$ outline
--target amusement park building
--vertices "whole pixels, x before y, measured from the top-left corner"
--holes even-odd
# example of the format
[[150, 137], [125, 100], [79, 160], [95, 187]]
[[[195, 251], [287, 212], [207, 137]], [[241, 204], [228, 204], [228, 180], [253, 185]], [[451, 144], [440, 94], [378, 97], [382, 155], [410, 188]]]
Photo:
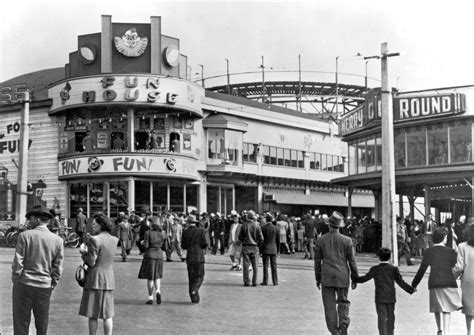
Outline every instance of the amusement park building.
[[[395, 94], [393, 98], [394, 156], [396, 194], [401, 198], [407, 197], [412, 218], [416, 209], [414, 203], [417, 198], [422, 198], [424, 202], [424, 216], [434, 214], [436, 222], [443, 222], [447, 218], [458, 219], [461, 215], [474, 216], [474, 165], [472, 151], [474, 132], [474, 86], [450, 87]], [[342, 116], [339, 123], [339, 133], [348, 147], [348, 175], [332, 180], [336, 184], [349, 187], [349, 195], [352, 188], [362, 188], [373, 191], [375, 198], [375, 218], [381, 218], [381, 203], [382, 167], [381, 156], [382, 152], [380, 90], [372, 90], [367, 93], [365, 103]], [[404, 216], [401, 199], [398, 214]]]
[[[29, 90], [28, 208], [39, 202], [60, 212], [65, 218], [73, 218], [80, 207], [89, 215], [102, 210], [112, 217], [132, 209], [144, 210], [156, 213], [165, 210], [229, 213], [233, 209], [239, 210], [250, 209], [279, 211], [299, 215], [308, 210], [318, 210], [323, 213], [336, 209], [347, 213], [347, 187], [333, 185], [330, 180], [347, 176], [347, 148], [338, 136], [336, 124], [317, 116], [249, 99], [241, 94], [227, 94], [203, 87], [189, 80], [187, 57], [179, 52], [180, 40], [161, 34], [161, 17], [151, 17], [150, 24], [132, 23], [113, 23], [110, 16], [102, 16], [102, 32], [78, 36], [78, 50], [69, 54], [69, 62], [65, 67], [43, 70], [19, 76], [0, 84], [0, 173], [0, 213], [4, 219], [10, 219], [15, 215], [19, 161], [21, 116], [24, 105], [24, 91]], [[352, 214], [371, 215], [375, 199], [370, 191], [356, 189], [351, 196]]]

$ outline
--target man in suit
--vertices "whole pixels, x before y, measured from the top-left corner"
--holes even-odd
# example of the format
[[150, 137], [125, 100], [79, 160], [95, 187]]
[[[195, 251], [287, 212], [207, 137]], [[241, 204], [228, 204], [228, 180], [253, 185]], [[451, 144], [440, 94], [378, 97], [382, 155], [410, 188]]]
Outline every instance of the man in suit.
[[315, 236], [317, 236], [316, 224], [317, 224], [316, 218], [312, 217], [310, 213], [308, 213], [305, 217], [305, 219], [303, 223], [304, 225], [304, 248], [305, 254], [303, 259], [309, 258], [311, 261], [314, 257], [314, 246]]
[[257, 261], [259, 253], [259, 247], [263, 241], [263, 237], [262, 232], [260, 226], [256, 222], [256, 216], [255, 212], [251, 210], [247, 214], [247, 221], [243, 223], [239, 235], [238, 240], [242, 243], [243, 265], [243, 276], [244, 286], [250, 286], [249, 270], [249, 266], [251, 263], [253, 272], [252, 282], [252, 286], [257, 286], [257, 273], [258, 275]]
[[336, 335], [346, 335], [350, 323], [349, 314], [350, 301], [348, 299], [349, 277], [352, 277], [352, 288], [355, 289], [358, 276], [358, 272], [353, 250], [351, 238], [343, 235], [339, 232], [339, 228], [344, 227], [344, 216], [335, 210], [329, 219], [328, 217], [329, 232], [317, 239], [315, 249], [315, 270], [316, 284], [318, 289], [322, 289], [322, 297], [327, 327], [331, 334]]
[[81, 208], [79, 208], [76, 217], [76, 223], [75, 230], [79, 237], [80, 244], [82, 244], [84, 241], [84, 234], [86, 231], [86, 227], [87, 219], [85, 215], [83, 213], [83, 209]]
[[25, 215], [33, 229], [23, 232], [19, 235], [12, 266], [13, 297], [12, 301], [14, 334], [28, 334], [32, 310], [34, 315], [37, 334], [47, 334], [49, 315], [50, 298], [53, 289], [57, 285], [63, 270], [63, 240], [47, 228], [49, 221], [53, 217], [48, 208], [38, 205]]
[[187, 250], [186, 259], [188, 273], [189, 287], [189, 293], [192, 303], [199, 303], [200, 299], [199, 293], [199, 289], [203, 281], [205, 273], [204, 265], [205, 263], [204, 250], [207, 246], [204, 230], [197, 227], [198, 222], [195, 215], [188, 215], [187, 222], [188, 227], [183, 231], [182, 240], [182, 248]]
[[274, 286], [278, 285], [277, 266], [277, 243], [279, 243], [280, 239], [279, 229], [273, 224], [273, 217], [271, 214], [267, 214], [265, 218], [266, 223], [262, 227], [263, 242], [262, 246], [260, 250], [262, 255], [263, 261], [263, 281], [261, 285], [268, 285], [268, 267], [270, 261], [272, 280]]

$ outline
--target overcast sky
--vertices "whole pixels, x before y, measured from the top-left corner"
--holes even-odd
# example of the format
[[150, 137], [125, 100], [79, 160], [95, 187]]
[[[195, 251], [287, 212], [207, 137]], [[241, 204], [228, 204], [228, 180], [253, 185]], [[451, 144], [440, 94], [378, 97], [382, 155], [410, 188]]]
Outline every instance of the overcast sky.
[[[1, 33], [0, 82], [33, 71], [64, 66], [68, 61], [68, 54], [77, 50], [77, 35], [101, 32], [101, 14], [112, 15], [112, 22], [150, 23], [150, 16], [162, 16], [162, 33], [180, 39], [180, 52], [188, 56], [188, 64], [192, 67], [193, 79], [197, 79], [203, 64], [205, 77], [226, 73], [225, 58], [229, 59], [230, 72], [257, 71], [264, 55], [266, 70], [297, 70], [299, 54], [303, 70], [335, 72], [337, 56], [340, 81], [364, 85], [365, 61], [354, 55], [358, 53], [369, 56], [379, 54], [381, 42], [388, 42], [390, 52], [400, 52], [402, 56], [389, 59], [389, 73], [391, 84], [403, 91], [474, 84], [474, 0], [428, 1], [407, 0], [387, 1], [322, 0], [302, 1], [210, 1], [206, 2], [188, 1], [128, 1], [42, 0], [14, 1], [2, 2], [0, 14]], [[373, 60], [367, 64], [368, 77], [380, 79], [380, 62]], [[313, 80], [328, 81], [334, 77], [316, 74]], [[343, 76], [343, 72], [359, 76]], [[377, 82], [368, 82], [373, 87]]]

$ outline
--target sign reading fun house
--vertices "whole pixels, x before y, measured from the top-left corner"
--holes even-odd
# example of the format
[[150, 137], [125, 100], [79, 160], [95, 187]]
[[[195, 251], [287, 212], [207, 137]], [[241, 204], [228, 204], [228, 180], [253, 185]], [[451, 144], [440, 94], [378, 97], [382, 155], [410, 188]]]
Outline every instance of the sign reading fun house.
[[[465, 112], [465, 95], [460, 93], [453, 93], [449, 94], [441, 94], [426, 96], [393, 97], [393, 119], [394, 123], [403, 122], [452, 114]], [[369, 93], [366, 99], [366, 103], [360, 108], [358, 108], [344, 115], [339, 122], [339, 131], [340, 135], [344, 135], [352, 133], [368, 127], [374, 124], [381, 119], [381, 100], [379, 94]]]
[[204, 90], [199, 85], [178, 79], [155, 76], [143, 76], [133, 75], [125, 76], [105, 75], [98, 77], [91, 77], [78, 79], [74, 79], [63, 82], [49, 89], [49, 96], [53, 101], [51, 112], [80, 105], [88, 105], [106, 103], [139, 103], [153, 105], [163, 105], [172, 106], [202, 115], [201, 106], [201, 98], [204, 94]]

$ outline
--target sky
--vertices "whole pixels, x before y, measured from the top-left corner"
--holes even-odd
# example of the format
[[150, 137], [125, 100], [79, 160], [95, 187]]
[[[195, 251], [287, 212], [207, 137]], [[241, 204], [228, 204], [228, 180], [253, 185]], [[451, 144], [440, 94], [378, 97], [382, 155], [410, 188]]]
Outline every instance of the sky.
[[[269, 1], [201, 1], [95, 0], [35, 0], [12, 1], [2, 3], [0, 14], [0, 83], [19, 75], [48, 68], [63, 67], [68, 61], [69, 53], [77, 50], [77, 35], [101, 32], [101, 15], [112, 15], [112, 22], [149, 23], [151, 16], [162, 16], [162, 33], [180, 39], [180, 52], [188, 56], [188, 63], [191, 67], [191, 80], [199, 80], [203, 70], [205, 78], [226, 74], [226, 59], [231, 74], [249, 71], [259, 73], [263, 59], [267, 80], [283, 78], [297, 80], [298, 56], [303, 71], [318, 71], [304, 75], [303, 80], [334, 81], [337, 64], [339, 82], [363, 85], [365, 75], [369, 76], [369, 86], [380, 86], [380, 60], [367, 61], [355, 55], [369, 56], [380, 55], [382, 42], [388, 42], [389, 52], [399, 52], [401, 56], [389, 58], [389, 79], [392, 86], [405, 91], [467, 85], [474, 85], [474, 0], [431, 1], [411, 0], [384, 1], [355, 0]], [[232, 80], [239, 81], [240, 76], [232, 75]], [[280, 73], [274, 71], [294, 71]]]

